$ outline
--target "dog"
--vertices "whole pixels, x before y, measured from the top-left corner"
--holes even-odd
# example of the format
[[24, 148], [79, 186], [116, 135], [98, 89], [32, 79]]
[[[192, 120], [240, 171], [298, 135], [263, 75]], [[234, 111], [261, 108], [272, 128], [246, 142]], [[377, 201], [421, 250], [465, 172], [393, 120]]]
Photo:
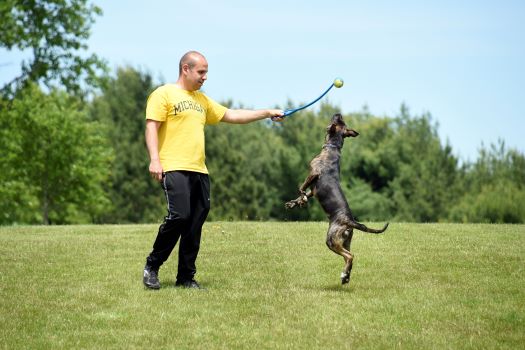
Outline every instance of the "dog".
[[381, 229], [372, 229], [356, 221], [350, 208], [340, 185], [340, 166], [341, 150], [346, 137], [356, 137], [360, 134], [353, 129], [349, 129], [344, 122], [341, 114], [334, 114], [331, 123], [327, 128], [325, 142], [320, 153], [310, 163], [310, 172], [306, 179], [299, 189], [300, 196], [286, 203], [285, 208], [304, 207], [310, 197], [315, 196], [329, 219], [329, 228], [327, 234], [326, 243], [329, 249], [343, 257], [345, 262], [344, 270], [341, 274], [341, 284], [349, 283], [353, 260], [353, 254], [349, 251], [354, 229], [370, 233], [383, 233], [388, 227], [388, 223]]

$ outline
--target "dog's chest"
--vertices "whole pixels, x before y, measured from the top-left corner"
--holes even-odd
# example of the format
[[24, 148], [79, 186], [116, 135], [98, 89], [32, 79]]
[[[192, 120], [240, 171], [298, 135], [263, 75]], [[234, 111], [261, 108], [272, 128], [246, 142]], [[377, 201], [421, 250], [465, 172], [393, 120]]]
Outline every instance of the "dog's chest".
[[311, 163], [311, 167], [312, 173], [318, 175], [318, 181], [330, 181], [330, 182], [339, 180], [340, 166], [339, 157], [332, 156], [328, 155], [322, 153], [317, 157], [313, 159]]

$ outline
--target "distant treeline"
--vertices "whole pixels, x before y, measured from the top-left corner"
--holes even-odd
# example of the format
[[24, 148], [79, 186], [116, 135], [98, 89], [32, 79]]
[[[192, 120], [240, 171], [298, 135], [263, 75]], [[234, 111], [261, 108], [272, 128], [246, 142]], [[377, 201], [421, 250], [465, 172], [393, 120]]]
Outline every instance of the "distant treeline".
[[[365, 108], [356, 114], [343, 111], [326, 102], [320, 108], [298, 113], [282, 123], [260, 122], [244, 125], [222, 125], [206, 127], [206, 151], [212, 186], [212, 201], [211, 220], [325, 220], [325, 215], [314, 199], [306, 209], [286, 211], [283, 203], [297, 196], [297, 189], [307, 175], [309, 162], [320, 150], [324, 140], [325, 129], [334, 113], [342, 113], [347, 124], [361, 133], [359, 137], [346, 140], [341, 159], [341, 182], [351, 207], [359, 220], [434, 222], [488, 222], [525, 223], [525, 156], [518, 151], [506, 148], [503, 141], [489, 146], [480, 145], [478, 158], [472, 162], [461, 162], [450, 145], [440, 140], [437, 126], [429, 114], [411, 115], [407, 106], [402, 105], [397, 116], [373, 116]], [[82, 99], [55, 89], [45, 92], [35, 84], [28, 84], [11, 97], [3, 97], [0, 103], [0, 224], [148, 223], [161, 221], [166, 209], [160, 185], [151, 180], [148, 171], [149, 161], [144, 140], [144, 115], [147, 96], [159, 84], [148, 74], [129, 67], [120, 68], [102, 91], [90, 99]], [[231, 107], [232, 101], [222, 101]]]

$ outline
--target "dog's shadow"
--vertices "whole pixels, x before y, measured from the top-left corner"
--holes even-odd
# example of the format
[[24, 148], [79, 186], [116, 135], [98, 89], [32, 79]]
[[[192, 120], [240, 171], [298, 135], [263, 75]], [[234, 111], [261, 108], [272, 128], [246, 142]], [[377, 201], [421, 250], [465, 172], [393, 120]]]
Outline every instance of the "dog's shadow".
[[343, 293], [348, 294], [353, 294], [355, 289], [351, 286], [338, 284], [329, 284], [331, 285], [326, 285], [319, 288], [316, 288], [310, 287], [310, 289], [315, 289], [327, 292]]

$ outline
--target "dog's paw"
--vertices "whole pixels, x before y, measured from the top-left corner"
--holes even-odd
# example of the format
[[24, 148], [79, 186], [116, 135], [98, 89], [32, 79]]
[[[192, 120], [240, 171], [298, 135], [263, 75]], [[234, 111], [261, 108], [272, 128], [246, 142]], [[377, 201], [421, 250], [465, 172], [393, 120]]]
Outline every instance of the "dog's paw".
[[285, 203], [285, 207], [286, 209], [290, 209], [294, 208], [297, 204], [296, 201], [293, 200]]
[[341, 282], [343, 285], [349, 283], [350, 279], [350, 274], [348, 273], [343, 272], [342, 274], [341, 272]]
[[300, 206], [301, 208], [307, 205], [308, 201], [308, 197], [307, 197], [306, 193], [302, 192], [300, 196], [296, 199], [295, 198], [296, 205]]
[[308, 199], [308, 197], [304, 194], [299, 197], [284, 204], [287, 209], [291, 209], [297, 206], [301, 207], [301, 208], [307, 205]]

